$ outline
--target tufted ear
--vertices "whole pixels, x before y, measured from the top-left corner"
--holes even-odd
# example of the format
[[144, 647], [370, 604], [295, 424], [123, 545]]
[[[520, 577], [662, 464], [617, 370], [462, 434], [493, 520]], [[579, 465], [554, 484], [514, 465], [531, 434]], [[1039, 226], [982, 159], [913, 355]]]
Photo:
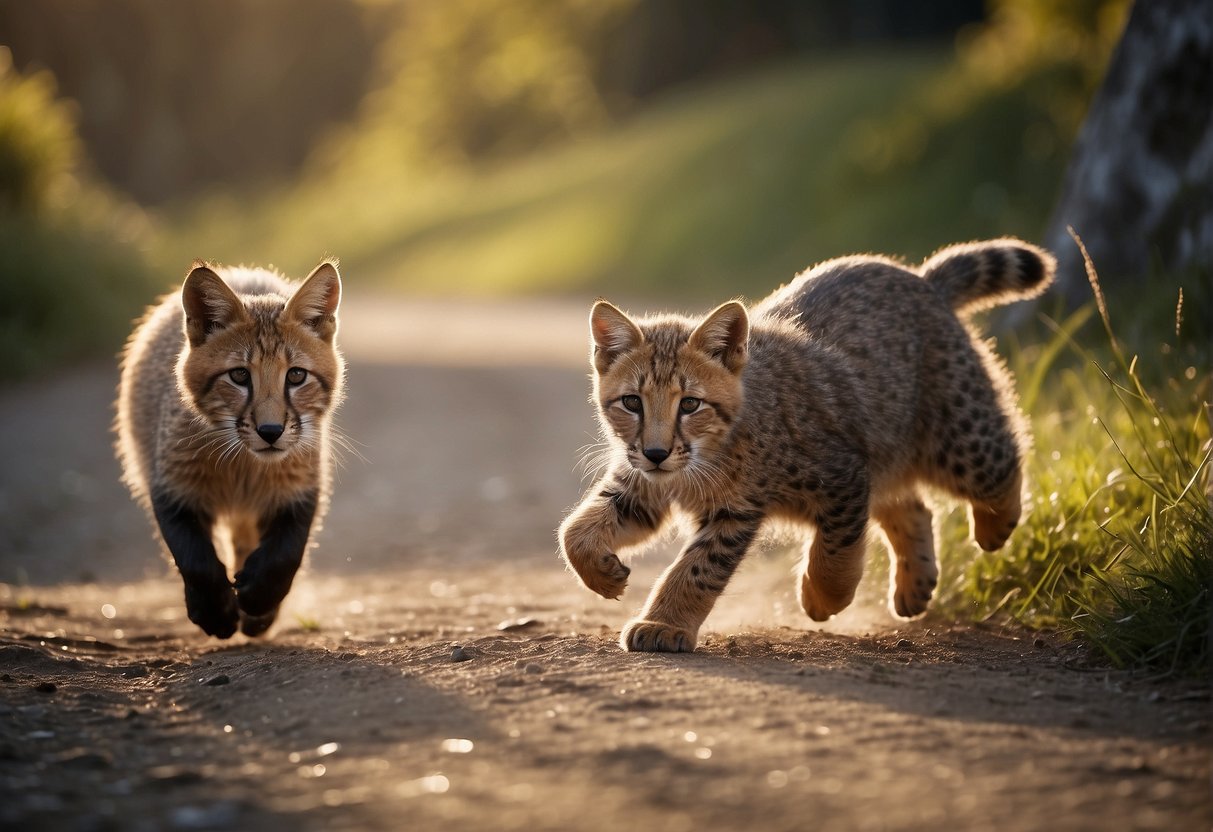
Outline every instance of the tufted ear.
[[197, 260], [184, 282], [181, 295], [187, 339], [192, 347], [200, 346], [213, 334], [248, 319], [243, 302], [213, 269]]
[[599, 374], [606, 373], [620, 356], [643, 342], [643, 335], [637, 326], [626, 314], [605, 300], [599, 300], [593, 306], [590, 317], [592, 352], [592, 363]]
[[718, 307], [697, 327], [688, 340], [689, 345], [711, 356], [732, 372], [739, 374], [744, 367], [748, 356], [749, 321], [745, 307], [739, 301], [729, 301]]
[[341, 295], [341, 283], [336, 262], [327, 260], [319, 264], [296, 291], [287, 304], [283, 313], [284, 319], [307, 326], [325, 341], [331, 341], [337, 332], [336, 314]]

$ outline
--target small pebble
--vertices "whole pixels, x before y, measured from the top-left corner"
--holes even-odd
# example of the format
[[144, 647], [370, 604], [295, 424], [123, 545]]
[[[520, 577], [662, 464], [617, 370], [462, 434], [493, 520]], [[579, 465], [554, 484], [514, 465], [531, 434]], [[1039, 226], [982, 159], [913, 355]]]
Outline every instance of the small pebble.
[[55, 683], [48, 681], [44, 681], [36, 685], [36, 691], [44, 693], [53, 693], [57, 691], [57, 686]]
[[541, 674], [544, 668], [541, 664], [533, 662], [526, 664], [523, 669], [526, 674]]
[[455, 645], [452, 650], [451, 657], [451, 662], [464, 662], [472, 659], [472, 656], [460, 645]]
[[530, 617], [520, 617], [515, 619], [508, 619], [501, 622], [497, 626], [498, 631], [509, 632], [533, 629], [541, 626], [543, 622], [536, 618]]
[[1036, 648], [1042, 648], [1047, 646], [1047, 642], [1042, 638], [1038, 637], [1035, 638], [1033, 643]]
[[219, 674], [207, 680], [204, 684], [208, 686], [220, 686], [229, 684], [231, 680], [227, 674]]
[[914, 646], [912, 642], [908, 639], [902, 638], [895, 644], [898, 649], [912, 649]]

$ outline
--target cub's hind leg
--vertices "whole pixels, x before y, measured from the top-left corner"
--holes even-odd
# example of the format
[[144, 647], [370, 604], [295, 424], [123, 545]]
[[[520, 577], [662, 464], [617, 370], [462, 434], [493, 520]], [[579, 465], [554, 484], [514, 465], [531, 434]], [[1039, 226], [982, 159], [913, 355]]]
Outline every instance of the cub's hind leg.
[[873, 518], [879, 523], [889, 545], [891, 560], [891, 570], [889, 607], [899, 617], [911, 618], [926, 612], [938, 580], [938, 575], [931, 513], [917, 496], [908, 499], [878, 504], [873, 507]]
[[981, 345], [969, 345], [952, 355], [953, 374], [938, 394], [936, 405], [939, 420], [933, 431], [922, 474], [927, 480], [970, 503], [972, 536], [983, 550], [992, 551], [1002, 547], [1018, 524], [1021, 514], [1021, 443], [1016, 431], [1021, 419], [1012, 402], [1009, 391], [1010, 380], [995, 358], [983, 352]]
[[815, 621], [824, 621], [847, 607], [852, 601], [862, 575], [866, 544], [866, 531], [869, 515], [869, 485], [862, 467], [845, 467], [848, 479], [840, 478], [824, 488], [824, 496], [815, 515], [816, 534], [807, 549], [801, 584], [801, 604], [807, 615]]
[[1017, 526], [1022, 514], [1021, 494], [1022, 484], [1022, 473], [1017, 465], [1012, 472], [991, 492], [982, 491], [981, 496], [971, 499], [971, 526], [974, 539], [983, 550], [994, 551], [1004, 546], [1011, 534]]

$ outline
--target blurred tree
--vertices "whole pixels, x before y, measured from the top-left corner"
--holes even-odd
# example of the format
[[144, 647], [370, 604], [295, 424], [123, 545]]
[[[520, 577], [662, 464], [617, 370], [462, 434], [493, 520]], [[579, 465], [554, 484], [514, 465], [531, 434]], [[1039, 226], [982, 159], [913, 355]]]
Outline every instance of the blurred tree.
[[377, 31], [373, 12], [345, 0], [173, 0], [0, 0], [0, 42], [10, 46], [18, 69], [45, 67], [53, 71], [64, 94], [79, 102], [80, 133], [99, 172], [143, 202], [160, 202], [216, 182], [248, 184], [290, 174], [308, 154], [317, 135], [328, 125], [351, 115], [362, 97], [373, 63]]
[[1059, 287], [1072, 303], [1090, 297], [1081, 257], [1065, 230], [1071, 225], [1081, 235], [1103, 279], [1139, 279], [1155, 264], [1171, 270], [1196, 269], [1207, 279], [1213, 268], [1213, 9], [1207, 0], [1146, 0], [1135, 5], [1108, 72], [1082, 128], [1045, 241], [1059, 255]]
[[887, 0], [842, 4], [827, 0], [447, 0], [440, 3], [416, 1], [396, 8], [400, 15], [383, 47], [378, 88], [367, 97], [359, 121], [327, 144], [318, 157], [329, 168], [354, 164], [414, 167], [515, 155], [547, 143], [590, 132], [629, 113], [649, 97], [680, 84], [712, 80], [788, 55], [873, 41], [951, 37], [960, 25], [982, 18], [982, 0], [939, 0], [927, 6]]
[[64, 196], [75, 184], [74, 172], [80, 153], [80, 143], [76, 133], [75, 111], [67, 102], [56, 99], [55, 79], [48, 71], [22, 77], [14, 70], [9, 50], [0, 45], [0, 212], [37, 214], [45, 211], [56, 199]]

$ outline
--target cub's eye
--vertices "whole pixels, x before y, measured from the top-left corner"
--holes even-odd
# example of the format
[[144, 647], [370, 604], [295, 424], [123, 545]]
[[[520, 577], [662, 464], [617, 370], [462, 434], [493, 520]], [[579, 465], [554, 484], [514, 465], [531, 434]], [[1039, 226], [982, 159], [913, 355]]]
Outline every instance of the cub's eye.
[[681, 413], [685, 414], [689, 414], [698, 410], [701, 404], [701, 399], [693, 397], [685, 397], [681, 399], [680, 406]]
[[306, 379], [308, 374], [306, 370], [296, 367], [295, 367], [288, 370], [286, 377], [287, 382], [292, 385], [297, 386], [303, 383]]
[[640, 397], [635, 395], [628, 395], [622, 397], [621, 401], [624, 407], [631, 412], [638, 413], [642, 411], [642, 401]]
[[235, 383], [242, 386], [247, 386], [251, 380], [251, 375], [248, 369], [244, 368], [233, 368], [228, 374], [230, 379]]

